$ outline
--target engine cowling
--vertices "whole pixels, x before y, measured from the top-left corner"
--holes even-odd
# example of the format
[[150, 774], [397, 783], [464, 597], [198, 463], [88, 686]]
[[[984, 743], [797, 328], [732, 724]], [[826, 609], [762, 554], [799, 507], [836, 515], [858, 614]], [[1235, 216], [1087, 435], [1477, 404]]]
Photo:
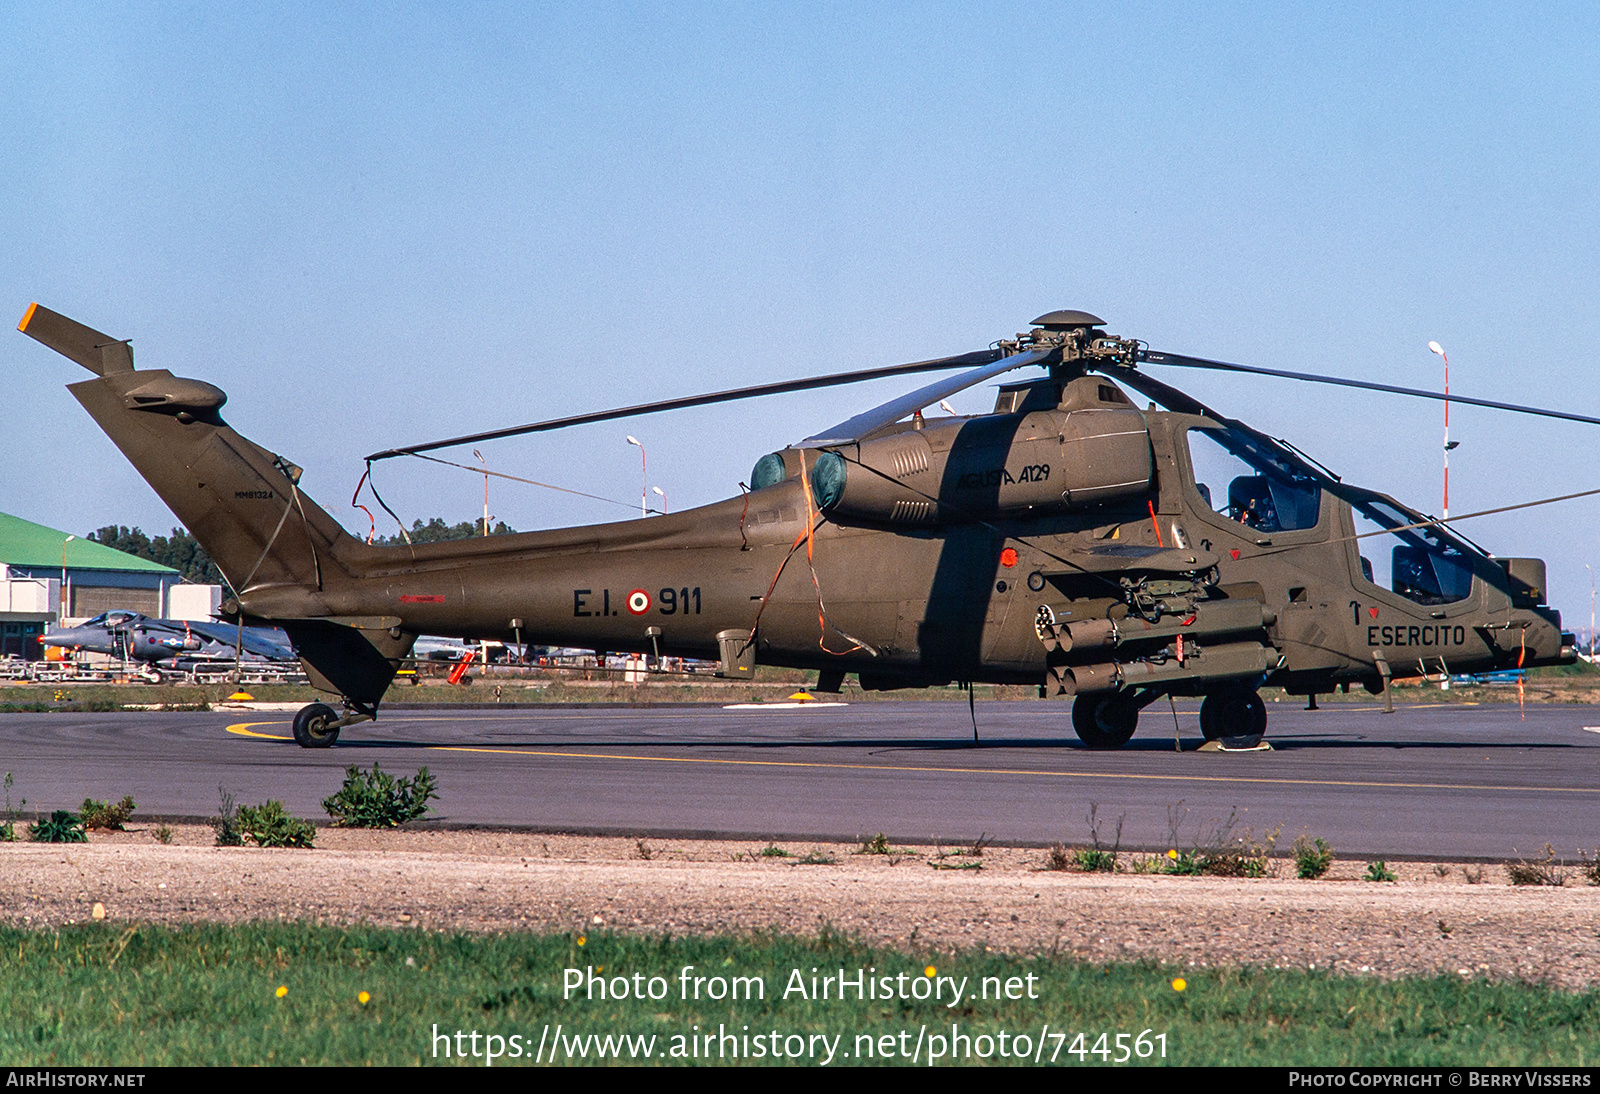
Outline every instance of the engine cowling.
[[1059, 407], [1051, 410], [921, 422], [848, 446], [820, 451], [789, 449], [762, 458], [753, 474], [752, 487], [758, 489], [798, 474], [803, 460], [818, 505], [830, 515], [898, 525], [919, 526], [1076, 509], [1145, 493], [1150, 488], [1153, 464], [1145, 417], [1112, 384], [1085, 376], [1066, 384]]

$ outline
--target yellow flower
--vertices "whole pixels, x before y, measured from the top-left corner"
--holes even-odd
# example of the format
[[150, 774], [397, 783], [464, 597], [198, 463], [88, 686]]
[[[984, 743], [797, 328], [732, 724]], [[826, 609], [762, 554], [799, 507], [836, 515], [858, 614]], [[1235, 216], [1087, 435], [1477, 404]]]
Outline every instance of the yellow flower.
[[1166, 856], [1170, 859], [1176, 860], [1179, 856], [1178, 852], [1174, 849], [1169, 849]]
[[370, 1001], [370, 997], [369, 993], [365, 991], [361, 991], [357, 996], [359, 1004], [365, 1005]]
[[1173, 989], [1178, 992], [1182, 992], [1186, 990], [1187, 984], [1185, 980], [1181, 977], [1173, 980], [1171, 985]]
[[936, 967], [930, 964], [924, 970], [924, 975], [929, 978], [934, 978], [936, 975]]
[[283, 998], [287, 995], [288, 991], [287, 987], [280, 985], [276, 990], [275, 994], [277, 998]]
[[586, 943], [586, 937], [583, 935], [579, 935], [576, 941], [578, 946], [584, 946]]

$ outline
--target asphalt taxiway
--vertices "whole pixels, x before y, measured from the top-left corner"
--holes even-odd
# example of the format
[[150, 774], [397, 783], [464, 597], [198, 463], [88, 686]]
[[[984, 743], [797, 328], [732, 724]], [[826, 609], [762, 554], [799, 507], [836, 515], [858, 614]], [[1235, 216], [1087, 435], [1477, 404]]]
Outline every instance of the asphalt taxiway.
[[276, 797], [298, 815], [323, 819], [322, 799], [334, 793], [351, 763], [406, 775], [426, 765], [438, 778], [437, 816], [444, 823], [534, 827], [551, 831], [789, 839], [853, 838], [884, 832], [893, 840], [955, 844], [985, 837], [1008, 842], [1087, 842], [1091, 804], [1104, 842], [1149, 849], [1202, 844], [1231, 817], [1234, 833], [1279, 831], [1280, 846], [1303, 832], [1326, 839], [1343, 855], [1501, 859], [1540, 854], [1546, 842], [1568, 857], [1600, 840], [1600, 709], [1577, 705], [1413, 705], [1385, 715], [1377, 703], [1328, 704], [1314, 713], [1289, 703], [1270, 704], [1269, 753], [1202, 754], [1195, 708], [1178, 706], [1176, 751], [1173, 714], [1163, 702], [1144, 712], [1138, 735], [1120, 752], [1089, 752], [1073, 736], [1064, 704], [1017, 702], [978, 705], [978, 746], [964, 702], [875, 702], [799, 709], [695, 707], [471, 708], [388, 712], [376, 723], [348, 728], [332, 750], [302, 750], [290, 740], [289, 713], [0, 714], [0, 769], [14, 772], [13, 804], [26, 797], [28, 810], [76, 807], [84, 798], [136, 798], [139, 815], [214, 816], [221, 788], [246, 804]]

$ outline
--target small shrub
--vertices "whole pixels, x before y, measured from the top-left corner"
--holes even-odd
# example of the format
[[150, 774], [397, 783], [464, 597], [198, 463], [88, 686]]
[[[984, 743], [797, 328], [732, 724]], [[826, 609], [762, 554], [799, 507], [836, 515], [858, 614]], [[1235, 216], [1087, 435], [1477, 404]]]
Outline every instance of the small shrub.
[[238, 812], [234, 796], [219, 786], [220, 805], [218, 818], [211, 823], [216, 831], [216, 846], [242, 846], [243, 840], [238, 821]]
[[1468, 884], [1478, 884], [1483, 881], [1484, 871], [1481, 866], [1463, 866], [1462, 870], [1463, 876]]
[[1571, 875], [1571, 871], [1561, 867], [1555, 857], [1552, 845], [1547, 843], [1544, 848], [1545, 854], [1542, 860], [1531, 862], [1524, 860], [1505, 864], [1505, 870], [1511, 883], [1518, 886], [1533, 886], [1544, 885], [1562, 887]]
[[383, 772], [375, 762], [370, 774], [353, 765], [348, 768], [343, 786], [337, 794], [324, 800], [322, 804], [336, 826], [347, 827], [391, 828], [423, 816], [428, 812], [427, 801], [437, 798], [435, 779], [426, 767], [421, 767], [414, 778], [396, 777]]
[[1067, 871], [1073, 866], [1074, 862], [1073, 852], [1060, 843], [1051, 845], [1047, 853], [1044, 868], [1049, 871]]
[[792, 857], [790, 852], [784, 849], [779, 847], [774, 843], [770, 843], [767, 847], [763, 848], [759, 853], [759, 857], [779, 858]]
[[1388, 868], [1384, 860], [1378, 860], [1368, 863], [1364, 877], [1369, 882], [1392, 882], [1397, 881], [1397, 875]]
[[652, 860], [656, 853], [643, 839], [639, 839], [636, 844], [636, 848], [640, 858], [646, 861]]
[[240, 806], [237, 811], [237, 824], [239, 833], [255, 842], [258, 847], [272, 847], [312, 848], [316, 829], [310, 822], [288, 815], [280, 801], [269, 800], [259, 806]]
[[1313, 840], [1303, 834], [1295, 842], [1292, 848], [1292, 853], [1296, 866], [1297, 877], [1304, 879], [1315, 879], [1323, 877], [1331, 867], [1334, 857], [1334, 850], [1320, 837]]
[[1431, 868], [1437, 877], [1444, 878], [1449, 876], [1451, 869], [1449, 865], [1440, 863], [1435, 865]]
[[131, 796], [126, 796], [113, 806], [103, 801], [85, 798], [80, 812], [85, 828], [91, 830], [124, 831], [126, 823], [136, 806]]
[[874, 836], [863, 840], [857, 853], [865, 855], [887, 855], [891, 854], [890, 844], [885, 834], [881, 832]]
[[158, 825], [154, 830], [153, 837], [156, 841], [164, 845], [171, 844], [174, 834], [171, 827], [163, 823]]
[[1590, 885], [1600, 885], [1600, 849], [1595, 852], [1595, 858], [1591, 859], [1586, 855], [1582, 856], [1581, 874]]
[[30, 840], [37, 842], [60, 843], [87, 842], [87, 837], [80, 817], [66, 810], [55, 810], [48, 819], [44, 819], [27, 827]]
[[835, 865], [838, 860], [819, 849], [814, 849], [803, 857], [796, 859], [794, 865], [806, 866], [819, 865]]
[[1159, 856], [1149, 855], [1134, 855], [1129, 862], [1133, 873], [1140, 875], [1146, 875], [1160, 872], [1161, 860]]

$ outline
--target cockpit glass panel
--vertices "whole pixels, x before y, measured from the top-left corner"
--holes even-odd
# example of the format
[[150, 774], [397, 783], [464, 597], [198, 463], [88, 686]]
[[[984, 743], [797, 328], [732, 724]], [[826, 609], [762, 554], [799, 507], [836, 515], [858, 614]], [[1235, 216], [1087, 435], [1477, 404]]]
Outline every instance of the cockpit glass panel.
[[1373, 582], [1419, 604], [1436, 605], [1462, 601], [1470, 595], [1474, 559], [1465, 548], [1435, 527], [1409, 528], [1421, 518], [1379, 498], [1352, 499], [1357, 535], [1380, 533], [1360, 540], [1363, 575]]
[[1204, 500], [1218, 513], [1258, 531], [1273, 532], [1308, 529], [1317, 525], [1321, 504], [1321, 489], [1317, 481], [1248, 435], [1233, 429], [1193, 429], [1187, 435], [1196, 488]]

